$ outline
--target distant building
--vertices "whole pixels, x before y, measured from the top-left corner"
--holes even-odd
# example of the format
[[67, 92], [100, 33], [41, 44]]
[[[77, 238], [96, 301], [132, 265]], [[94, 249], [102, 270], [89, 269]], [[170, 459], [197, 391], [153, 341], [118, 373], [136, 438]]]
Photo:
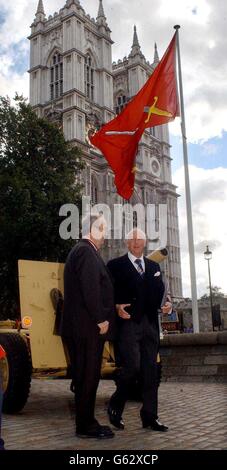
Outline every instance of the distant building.
[[[159, 62], [157, 47], [155, 43], [154, 61], [151, 65], [145, 58], [141, 50], [137, 34], [136, 27], [134, 27], [133, 43], [129, 56], [112, 64], [112, 47], [113, 43], [105, 15], [102, 0], [99, 0], [98, 12], [96, 20], [86, 13], [78, 0], [68, 0], [58, 12], [46, 19], [43, 2], [39, 0], [35, 19], [31, 26], [30, 45], [30, 102], [37, 114], [58, 122], [62, 127], [66, 138], [81, 148], [86, 165], [82, 175], [84, 186], [84, 193], [90, 197], [93, 204], [105, 202], [111, 206], [122, 201], [115, 188], [113, 174], [102, 155], [89, 145], [88, 132], [91, 127], [99, 127], [113, 118], [138, 91], [143, 85]], [[164, 125], [146, 130], [139, 145], [135, 191], [131, 203], [155, 204], [157, 209], [156, 220], [157, 228], [159, 221], [158, 204], [167, 204], [168, 210], [167, 232], [168, 230], [167, 247], [169, 251], [169, 258], [162, 264], [173, 298], [182, 298], [182, 290], [179, 236], [176, 187], [172, 183], [170, 148], [168, 126]], [[107, 259], [122, 254], [124, 250], [123, 243], [117, 240], [111, 241], [107, 245], [105, 255]]]
[[[191, 328], [192, 324], [192, 304], [190, 299], [186, 299], [179, 302], [175, 305], [175, 307], [179, 317], [181, 331], [187, 332]], [[198, 300], [199, 322], [200, 332], [206, 332], [213, 331], [213, 326], [212, 321], [210, 301], [208, 298], [204, 300]], [[220, 305], [220, 313], [221, 325], [220, 329], [227, 330], [227, 296], [221, 297], [216, 296], [213, 300], [213, 306]]]

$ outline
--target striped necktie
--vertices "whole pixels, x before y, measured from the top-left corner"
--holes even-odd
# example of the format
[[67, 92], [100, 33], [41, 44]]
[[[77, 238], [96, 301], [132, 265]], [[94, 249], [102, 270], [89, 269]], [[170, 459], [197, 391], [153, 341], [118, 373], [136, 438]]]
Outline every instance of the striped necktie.
[[141, 259], [136, 259], [135, 262], [137, 266], [137, 270], [141, 277], [142, 276], [144, 275], [144, 272], [142, 264]]

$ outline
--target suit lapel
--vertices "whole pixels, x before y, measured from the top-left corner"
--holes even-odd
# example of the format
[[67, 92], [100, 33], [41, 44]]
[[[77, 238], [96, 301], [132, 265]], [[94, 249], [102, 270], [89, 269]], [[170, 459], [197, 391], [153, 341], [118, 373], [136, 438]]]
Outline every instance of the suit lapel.
[[147, 278], [151, 272], [151, 266], [148, 259], [145, 257], [144, 256], [145, 268], [145, 274]]
[[145, 278], [150, 282], [152, 282], [155, 271], [154, 267], [152, 262], [145, 257], [144, 256], [145, 266]]

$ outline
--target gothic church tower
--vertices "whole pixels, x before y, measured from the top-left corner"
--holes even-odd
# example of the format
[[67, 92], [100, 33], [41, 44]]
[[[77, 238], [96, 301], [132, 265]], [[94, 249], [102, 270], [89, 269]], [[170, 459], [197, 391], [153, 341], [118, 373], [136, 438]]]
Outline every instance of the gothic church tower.
[[[30, 102], [37, 114], [59, 123], [67, 140], [81, 148], [85, 162], [85, 168], [82, 175], [84, 186], [84, 193], [90, 197], [93, 204], [105, 202], [109, 205], [122, 202], [115, 189], [112, 172], [103, 156], [89, 145], [88, 132], [92, 125], [98, 127], [112, 119], [139, 90], [153, 71], [159, 60], [156, 45], [153, 64], [147, 62], [141, 50], [136, 29], [134, 26], [133, 44], [129, 56], [112, 64], [112, 42], [103, 6], [103, 1], [99, 0], [97, 19], [92, 18], [84, 10], [79, 0], [67, 0], [64, 6], [52, 16], [46, 17], [43, 0], [39, 0], [35, 19], [31, 26], [30, 45]], [[164, 269], [174, 297], [179, 299], [182, 295], [177, 200], [176, 187], [172, 184], [171, 173], [171, 164], [168, 126], [164, 125], [146, 131], [140, 143], [137, 158], [136, 188], [132, 203], [139, 203], [168, 204], [168, 231], [167, 246], [169, 250], [169, 256], [165, 263]], [[108, 242], [105, 255], [109, 258], [120, 255], [124, 250], [122, 243], [117, 240]]]

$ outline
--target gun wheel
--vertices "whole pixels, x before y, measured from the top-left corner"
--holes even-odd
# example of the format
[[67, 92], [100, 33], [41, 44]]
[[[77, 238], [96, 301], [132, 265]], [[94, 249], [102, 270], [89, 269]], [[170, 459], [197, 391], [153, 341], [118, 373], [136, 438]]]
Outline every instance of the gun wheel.
[[25, 340], [17, 333], [0, 333], [0, 342], [6, 353], [6, 358], [0, 361], [1, 372], [3, 381], [3, 389], [4, 393], [3, 398], [3, 412], [10, 414], [18, 412], [22, 410], [26, 403], [28, 398], [30, 389], [32, 368], [30, 354]]
[[7, 357], [6, 357], [2, 359], [0, 363], [0, 368], [2, 379], [3, 394], [4, 392], [5, 394], [8, 385], [9, 379], [9, 367]]

